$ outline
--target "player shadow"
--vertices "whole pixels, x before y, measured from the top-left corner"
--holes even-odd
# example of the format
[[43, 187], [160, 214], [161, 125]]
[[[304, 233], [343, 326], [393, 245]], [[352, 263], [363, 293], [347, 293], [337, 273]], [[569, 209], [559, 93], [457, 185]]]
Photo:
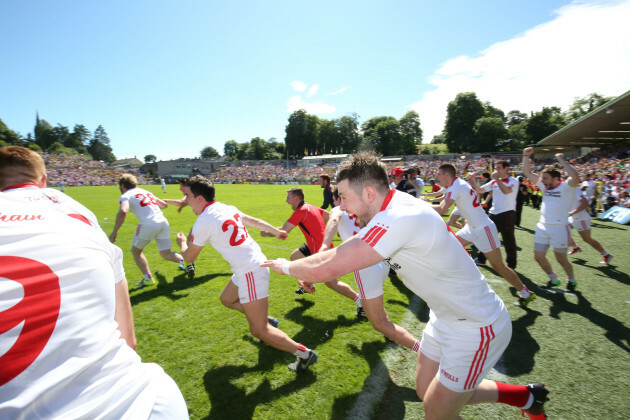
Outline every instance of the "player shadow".
[[613, 259], [613, 264], [603, 264], [591, 265], [585, 260], [581, 258], [574, 258], [572, 262], [577, 265], [590, 268], [597, 270], [600, 274], [597, 275], [600, 277], [604, 277], [616, 280], [626, 285], [630, 285], [630, 276], [626, 273], [618, 270]]
[[[388, 341], [363, 342], [360, 348], [352, 344], [347, 346], [350, 353], [366, 360], [372, 373], [364, 383], [363, 389], [351, 394], [336, 398], [333, 404], [331, 419], [356, 419], [363, 418], [362, 413], [354, 413], [350, 411], [356, 403], [356, 399], [364, 392], [379, 400], [372, 411], [371, 419], [384, 419], [391, 420], [404, 419], [406, 415], [405, 402], [413, 401], [414, 402], [421, 403], [413, 387], [400, 386], [393, 381], [388, 369], [383, 362], [382, 353], [399, 345]], [[415, 364], [417, 354], [410, 350], [403, 357], [413, 359], [404, 361]], [[381, 378], [374, 376], [382, 374]]]
[[590, 223], [592, 228], [604, 229], [623, 230], [625, 231], [626, 229], [617, 226], [612, 222], [608, 222], [602, 223], [602, 221], [596, 222], [594, 220]]
[[[237, 365], [220, 366], [209, 370], [204, 374], [204, 385], [210, 401], [211, 409], [205, 419], [252, 419], [258, 405], [269, 405], [273, 401], [293, 394], [298, 390], [305, 388], [313, 384], [317, 378], [311, 369], [298, 374], [291, 372], [287, 369], [287, 378], [293, 377], [293, 379], [273, 389], [268, 378], [260, 379], [260, 372], [267, 369], [268, 362], [264, 362], [263, 370], [261, 364], [262, 360], [259, 355], [259, 364], [255, 366]], [[247, 377], [253, 377], [252, 381], [257, 382], [255, 389], [245, 384]], [[273, 349], [275, 353], [281, 354], [285, 352]]]
[[411, 301], [415, 298], [419, 299], [419, 307], [417, 312], [413, 313], [417, 320], [424, 323], [428, 322], [429, 316], [429, 309], [425, 302], [420, 298], [416, 296], [413, 292], [406, 287], [402, 281], [397, 275], [393, 277], [389, 277], [391, 284], [402, 294], [406, 296], [407, 302], [395, 299], [387, 299], [385, 302], [386, 310], [388, 305], [399, 305], [408, 308], [411, 306]]
[[515, 228], [526, 232], [531, 234], [535, 234], [535, 230], [533, 229], [528, 228], [523, 226], [516, 226]]
[[517, 376], [532, 372], [535, 364], [535, 355], [541, 348], [529, 332], [528, 328], [535, 324], [537, 318], [543, 315], [542, 313], [529, 308], [523, 308], [526, 313], [518, 319], [512, 321], [512, 336], [509, 344], [504, 352], [500, 363], [493, 368], [503, 374], [509, 376]]
[[151, 300], [158, 297], [163, 296], [174, 301], [188, 296], [188, 293], [179, 293], [185, 290], [198, 286], [220, 276], [231, 276], [231, 273], [215, 273], [196, 277], [193, 279], [188, 279], [184, 274], [174, 277], [172, 282], [168, 282], [165, 276], [156, 271], [154, 278], [158, 282], [157, 286], [137, 287], [130, 289], [130, 300], [132, 305], [134, 305]]

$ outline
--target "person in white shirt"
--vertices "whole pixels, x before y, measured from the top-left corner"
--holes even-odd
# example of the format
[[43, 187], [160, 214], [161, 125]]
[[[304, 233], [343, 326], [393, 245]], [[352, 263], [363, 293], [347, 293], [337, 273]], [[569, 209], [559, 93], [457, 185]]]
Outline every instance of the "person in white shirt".
[[[148, 191], [137, 187], [137, 179], [132, 174], [123, 174], [119, 180], [119, 188], [122, 194], [119, 200], [120, 207], [116, 216], [114, 228], [109, 238], [112, 243], [116, 242], [117, 233], [122, 226], [129, 210], [135, 214], [139, 221], [132, 242], [131, 252], [137, 265], [145, 277], [137, 286], [142, 287], [155, 284], [148, 262], [142, 251], [151, 241], [155, 240], [160, 255], [163, 259], [177, 263], [180, 269], [185, 270], [183, 257], [175, 252], [171, 251], [170, 227], [161, 210], [168, 206], [164, 201], [156, 197]], [[188, 268], [187, 272], [190, 277], [194, 276], [194, 272]]]
[[[603, 259], [600, 263], [603, 264], [610, 264], [613, 256], [603, 248], [599, 241], [598, 241], [591, 236], [591, 217], [587, 210], [589, 207], [589, 203], [583, 192], [589, 188], [585, 186], [580, 189], [576, 189], [576, 195], [571, 207], [571, 211], [569, 213], [569, 222], [572, 227], [576, 229], [583, 240], [590, 245], [602, 255]], [[569, 254], [570, 256], [583, 251], [580, 248], [571, 237], [568, 245], [573, 247], [573, 250]]]
[[[455, 167], [451, 164], [446, 163], [439, 166], [436, 176], [441, 185], [446, 187], [445, 198], [437, 205], [432, 206], [440, 215], [446, 213], [454, 203], [467, 221], [467, 225], [457, 232], [457, 236], [465, 247], [472, 243], [482, 252], [495, 270], [511, 285], [517, 290], [520, 296], [517, 304], [522, 307], [527, 307], [529, 303], [535, 299], [536, 295], [523, 284], [516, 272], [504, 264], [500, 248], [501, 244], [496, 226], [483, 209], [480, 200], [480, 196], [483, 192], [479, 194], [475, 192], [471, 185], [457, 176]], [[475, 176], [474, 172], [471, 176]]]
[[143, 363], [133, 349], [136, 345], [131, 308], [120, 249], [110, 243], [87, 209], [58, 191], [52, 196], [47, 189], [44, 162], [37, 153], [17, 146], [0, 147], [0, 249], [0, 307], [5, 308], [2, 314], [4, 349], [0, 361], [0, 418], [38, 419], [47, 418], [89, 419], [98, 418], [137, 419], [186, 419], [188, 415], [185, 402], [176, 384], [156, 363]]
[[290, 261], [279, 259], [265, 262], [262, 266], [271, 267], [276, 273], [289, 275], [311, 282], [324, 282], [384, 261], [399, 274], [407, 287], [426, 302], [430, 309], [430, 319], [423, 332], [416, 373], [416, 392], [424, 404], [426, 418], [456, 418], [464, 405], [488, 402], [499, 402], [522, 408], [531, 419], [544, 419], [544, 405], [548, 393], [543, 384], [511, 385], [484, 379], [508, 345], [511, 335], [511, 320], [503, 302], [491, 289], [460, 242], [450, 231], [441, 217], [428, 203], [396, 190], [389, 189], [386, 169], [377, 156], [370, 153], [358, 153], [341, 163], [337, 175], [341, 209], [356, 215], [362, 228], [358, 234], [337, 247], [300, 260]]
[[531, 169], [530, 156], [535, 152], [531, 146], [523, 151], [523, 172], [526, 177], [539, 188], [543, 195], [540, 219], [536, 226], [534, 242], [534, 258], [549, 278], [549, 282], [539, 287], [548, 289], [561, 284], [550, 263], [546, 256], [546, 252], [550, 246], [554, 248], [554, 254], [556, 259], [566, 273], [567, 279], [566, 291], [573, 292], [577, 286], [572, 265], [567, 255], [567, 249], [569, 245], [570, 231], [568, 223], [568, 215], [575, 197], [575, 190], [579, 184], [579, 175], [571, 165], [564, 160], [564, 156], [561, 152], [555, 155], [560, 165], [565, 169], [569, 176], [566, 181], [562, 180], [561, 173], [557, 169], [547, 168], [543, 170], [540, 176], [533, 173]]
[[590, 215], [595, 217], [596, 213], [596, 206], [598, 190], [598, 186], [597, 182], [593, 179], [593, 175], [590, 173], [586, 175], [586, 180], [582, 182], [581, 187], [586, 187], [586, 191], [583, 191], [590, 208]]
[[161, 177], [160, 180], [160, 182], [163, 193], [166, 193], [167, 191], [167, 190], [164, 178]]
[[189, 180], [187, 202], [198, 217], [191, 230], [191, 241], [188, 245], [186, 235], [182, 232], [178, 233], [176, 239], [186, 261], [194, 262], [207, 243], [214, 247], [230, 265], [233, 275], [220, 296], [221, 303], [228, 308], [241, 312], [246, 316], [252, 335], [277, 349], [291, 353], [297, 357], [297, 361], [287, 366], [294, 371], [301, 371], [306, 369], [317, 361], [318, 356], [316, 352], [292, 340], [278, 327], [278, 319], [268, 316], [268, 298], [270, 270], [259, 266], [267, 259], [259, 246], [250, 236], [246, 227], [253, 227], [283, 240], [287, 238], [287, 233], [272, 226], [268, 223], [241, 212], [235, 207], [215, 201], [215, 186], [208, 180], [201, 177], [194, 177]]

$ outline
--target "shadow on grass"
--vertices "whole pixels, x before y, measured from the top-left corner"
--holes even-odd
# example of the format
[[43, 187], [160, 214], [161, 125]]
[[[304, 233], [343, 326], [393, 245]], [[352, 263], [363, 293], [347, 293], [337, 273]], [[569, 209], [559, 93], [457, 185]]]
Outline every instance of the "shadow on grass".
[[627, 273], [619, 271], [614, 263], [614, 258], [611, 265], [600, 264], [596, 265], [589, 265], [587, 261], [581, 258], [577, 258], [572, 261], [574, 265], [575, 264], [580, 266], [594, 269], [600, 272], [600, 276], [610, 278], [618, 281], [626, 285], [630, 285], [630, 277]]
[[604, 229], [623, 230], [627, 230], [612, 223], [614, 222], [605, 223], [599, 222], [595, 222], [594, 218], [591, 223], [592, 228], [595, 227], [599, 229]]
[[142, 287], [137, 287], [129, 289], [130, 295], [130, 300], [132, 305], [148, 301], [157, 297], [163, 296], [172, 300], [176, 300], [189, 296], [186, 294], [175, 294], [175, 292], [179, 292], [199, 285], [207, 282], [217, 277], [225, 276], [230, 279], [231, 273], [216, 273], [197, 277], [191, 280], [187, 278], [184, 274], [174, 277], [173, 282], [168, 282], [164, 276], [157, 272], [154, 276], [158, 283], [157, 286]]
[[512, 321], [512, 335], [511, 340], [502, 357], [502, 363], [494, 368], [501, 373], [508, 376], [517, 376], [532, 372], [535, 362], [535, 355], [540, 349], [540, 347], [535, 339], [531, 335], [528, 330], [542, 313], [525, 307], [526, 314], [517, 319]]
[[[391, 283], [399, 292], [407, 297], [407, 302], [402, 301], [393, 299], [389, 299], [386, 301], [387, 305], [393, 304], [398, 305], [409, 308], [412, 299], [416, 296], [411, 290], [406, 287], [402, 281], [397, 275], [393, 277], [389, 277]], [[420, 307], [418, 313], [414, 313], [414, 315], [419, 321], [424, 323], [428, 322], [429, 318], [429, 309], [425, 302], [420, 297]]]

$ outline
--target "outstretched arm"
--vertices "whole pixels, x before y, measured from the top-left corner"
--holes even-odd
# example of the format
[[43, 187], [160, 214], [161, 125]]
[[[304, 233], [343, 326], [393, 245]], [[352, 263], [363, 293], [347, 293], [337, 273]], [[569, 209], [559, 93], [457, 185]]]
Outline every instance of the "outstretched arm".
[[279, 239], [283, 240], [287, 238], [287, 233], [258, 218], [255, 218], [241, 212], [242, 219], [242, 223], [246, 226], [255, 228], [260, 230], [263, 236], [274, 236]]
[[525, 176], [535, 185], [539, 181], [539, 177], [533, 173], [531, 169], [530, 156], [533, 154], [534, 150], [532, 147], [524, 148], [523, 154], [522, 169]]
[[580, 179], [579, 175], [569, 162], [566, 162], [565, 159], [564, 154], [558, 152], [555, 156], [569, 176], [567, 180], [568, 185], [576, 189], [579, 185]]

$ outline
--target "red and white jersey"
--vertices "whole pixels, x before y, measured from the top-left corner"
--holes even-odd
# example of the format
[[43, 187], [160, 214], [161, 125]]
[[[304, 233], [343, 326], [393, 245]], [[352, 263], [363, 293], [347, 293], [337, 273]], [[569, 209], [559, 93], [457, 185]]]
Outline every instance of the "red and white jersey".
[[160, 223], [166, 220], [160, 208], [156, 203], [155, 198], [152, 193], [140, 188], [133, 188], [123, 193], [119, 200], [119, 204], [128, 201], [130, 210], [135, 214], [141, 224], [153, 224]]
[[21, 196], [4, 194], [0, 195], [0, 309], [0, 330], [2, 334], [0, 345], [0, 418], [38, 419], [43, 418], [108, 418], [147, 419], [155, 402], [157, 390], [152, 387], [151, 380], [156, 365], [141, 363], [139, 357], [121, 338], [115, 320], [115, 283], [123, 279], [120, 249], [110, 244], [105, 235], [82, 220], [52, 209], [44, 200], [26, 203]]
[[[575, 193], [575, 197], [569, 210], [572, 211], [578, 208], [581, 204], [582, 197], [588, 201], [588, 199], [584, 194], [582, 190], [576, 187]], [[591, 218], [590, 214], [588, 213], [587, 209], [583, 209], [583, 210], [570, 216], [569, 220], [571, 223], [580, 221], [585, 220], [590, 220]]]
[[249, 235], [241, 220], [242, 214], [236, 207], [215, 201], [205, 207], [192, 228], [192, 243], [199, 246], [204, 246], [207, 242], [212, 245], [230, 265], [233, 273], [237, 275], [244, 275], [254, 269], [258, 269], [260, 264], [267, 260], [260, 247]]
[[426, 302], [439, 323], [443, 323], [459, 327], [476, 327], [486, 326], [494, 322], [505, 307], [502, 301], [490, 287], [467, 252], [439, 214], [427, 203], [401, 192], [390, 191], [382, 206], [381, 211], [374, 216], [368, 225], [359, 232], [359, 237], [372, 247], [402, 278], [405, 285]]
[[336, 217], [337, 214], [340, 214], [340, 219], [337, 227], [337, 231], [342, 241], [345, 241], [353, 236], [359, 232], [360, 230], [357, 217], [356, 215], [349, 215], [346, 211], [342, 211], [338, 206], [330, 210], [330, 218]]
[[516, 201], [518, 193], [519, 181], [515, 178], [511, 176], [500, 181], [513, 190], [508, 194], [503, 193], [498, 184], [497, 181], [494, 180], [485, 184], [480, 188], [486, 191], [493, 191], [492, 200], [492, 205], [489, 211], [490, 214], [496, 215], [508, 211], [513, 211], [516, 207]]
[[491, 221], [483, 209], [478, 195], [470, 185], [465, 181], [458, 177], [456, 177], [451, 186], [446, 189], [446, 199], [454, 200], [456, 206], [459, 210], [461, 214], [467, 221], [471, 228], [480, 228], [488, 225], [492, 223]]
[[540, 178], [536, 185], [543, 194], [541, 213], [539, 222], [544, 224], [553, 225], [564, 225], [568, 224], [568, 214], [571, 209], [572, 204], [575, 198], [575, 187], [571, 187], [566, 181], [562, 180], [556, 188], [550, 189], [546, 189]]
[[35, 184], [29, 183], [8, 186], [2, 190], [3, 195], [12, 199], [20, 200], [28, 204], [39, 204], [48, 206], [51, 210], [55, 209], [63, 213], [88, 223], [92, 226], [100, 229], [96, 216], [91, 211], [81, 204], [67, 195], [53, 188], [41, 188]]

